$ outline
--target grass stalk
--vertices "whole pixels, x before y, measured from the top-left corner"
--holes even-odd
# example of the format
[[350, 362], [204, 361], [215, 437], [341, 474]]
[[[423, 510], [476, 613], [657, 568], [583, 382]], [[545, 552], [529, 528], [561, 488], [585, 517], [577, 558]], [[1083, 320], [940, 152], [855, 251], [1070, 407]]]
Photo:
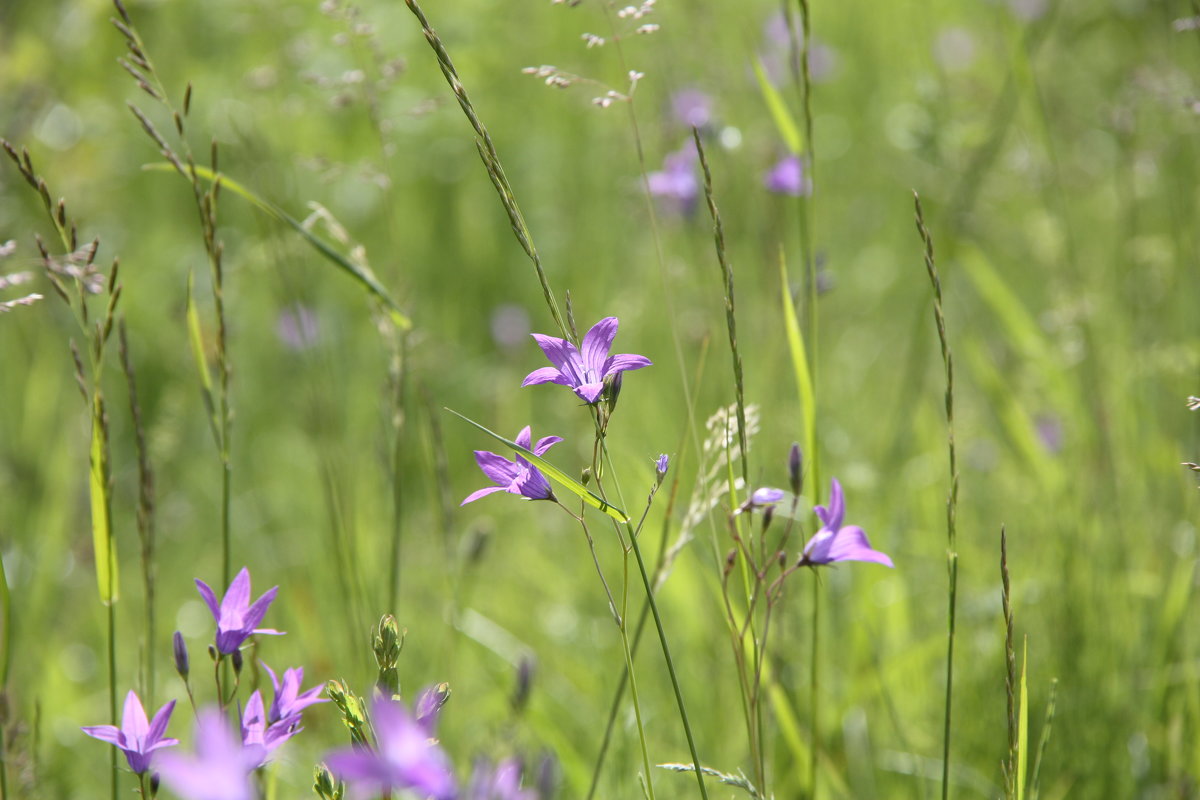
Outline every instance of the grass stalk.
[[563, 338], [575, 342], [563, 317], [529, 230], [506, 175], [491, 137], [478, 115], [461, 81], [443, 42], [430, 24], [418, 2], [414, 0], [404, 0], [421, 25], [425, 38], [434, 52], [441, 70], [457, 101], [475, 132], [477, 149], [508, 216], [513, 232], [522, 248], [534, 266], [548, 309]]
[[945, 372], [945, 404], [949, 469], [949, 490], [946, 504], [948, 588], [948, 616], [946, 682], [944, 708], [942, 781], [942, 799], [946, 800], [949, 796], [950, 757], [951, 745], [954, 652], [956, 611], [958, 562], [956, 524], [958, 477], [954, 428], [954, 383], [953, 360], [949, 344], [943, 307], [943, 298], [940, 280], [935, 261], [933, 240], [925, 222], [919, 195], [914, 191], [915, 223], [924, 246], [924, 261], [934, 294], [934, 315]]
[[1015, 655], [1014, 622], [1012, 607], [1010, 576], [1008, 566], [1006, 530], [1002, 525], [1001, 532], [1001, 552], [1000, 565], [1002, 584], [1002, 603], [1005, 626], [1005, 663], [1006, 667], [1005, 682], [1007, 709], [1007, 737], [1008, 751], [1004, 772], [1006, 797], [1010, 800], [1016, 798], [1016, 772], [1018, 737], [1018, 724], [1015, 692], [1017, 683]]

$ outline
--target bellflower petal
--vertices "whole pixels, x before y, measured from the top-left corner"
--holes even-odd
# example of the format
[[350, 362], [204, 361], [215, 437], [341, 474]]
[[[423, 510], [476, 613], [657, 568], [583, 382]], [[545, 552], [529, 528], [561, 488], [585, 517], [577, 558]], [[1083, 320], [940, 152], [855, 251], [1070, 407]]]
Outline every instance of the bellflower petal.
[[628, 354], [608, 356], [619, 326], [618, 318], [609, 316], [600, 320], [584, 335], [581, 354], [569, 341], [540, 334], [532, 334], [553, 366], [538, 369], [528, 374], [521, 385], [525, 386], [546, 383], [554, 383], [570, 387], [586, 403], [593, 404], [599, 401], [608, 379], [618, 379], [622, 372], [649, 366], [652, 362], [643, 356]]
[[216, 647], [221, 654], [228, 655], [239, 649], [246, 638], [253, 634], [282, 635], [278, 630], [258, 627], [278, 592], [278, 586], [266, 591], [253, 605], [249, 603], [251, 592], [250, 576], [247, 568], [243, 568], [231, 583], [218, 608], [215, 603], [215, 595], [208, 585], [199, 579], [194, 580], [198, 590], [217, 622]]
[[844, 496], [840, 483], [832, 479], [829, 507], [815, 506], [814, 511], [823, 524], [821, 529], [811, 537], [805, 547], [799, 562], [801, 566], [819, 566], [841, 561], [862, 561], [881, 564], [888, 567], [894, 567], [892, 560], [886, 554], [872, 549], [864, 531], [858, 526], [842, 526], [845, 510]]
[[165, 784], [176, 794], [186, 800], [254, 800], [255, 793], [249, 779], [250, 773], [265, 760], [265, 748], [260, 745], [245, 746], [234, 737], [221, 713], [214, 709], [202, 710], [198, 718], [195, 756], [191, 757], [166, 753], [161, 759], [159, 772]]
[[[459, 505], [464, 505], [496, 492], [502, 491], [533, 499], [553, 499], [554, 495], [548, 481], [538, 468], [518, 454], [513, 461], [489, 451], [475, 451], [476, 460], [481, 470], [496, 485], [477, 490], [466, 497]], [[514, 439], [515, 443], [539, 456], [562, 439], [556, 436], [550, 436], [539, 439], [536, 446], [532, 446], [531, 428], [527, 425]]]
[[178, 739], [164, 737], [170, 716], [175, 706], [175, 701], [171, 701], [158, 710], [152, 723], [148, 721], [142, 704], [135, 692], [130, 691], [125, 700], [120, 728], [110, 725], [82, 727], [83, 733], [112, 745], [123, 751], [131, 770], [139, 775], [150, 769], [153, 751], [178, 744]]

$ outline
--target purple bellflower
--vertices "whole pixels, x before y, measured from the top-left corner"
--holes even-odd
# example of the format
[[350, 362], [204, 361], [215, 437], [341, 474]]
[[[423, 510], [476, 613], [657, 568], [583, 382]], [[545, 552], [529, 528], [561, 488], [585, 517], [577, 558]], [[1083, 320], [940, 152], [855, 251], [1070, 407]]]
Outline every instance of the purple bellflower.
[[141, 701], [134, 691], [129, 691], [125, 700], [121, 726], [106, 725], [83, 727], [83, 733], [113, 745], [124, 752], [130, 768], [134, 773], [143, 774], [149, 769], [154, 752], [161, 748], [177, 745], [179, 740], [164, 736], [175, 702], [171, 701], [160, 708], [152, 720], [148, 720]]
[[665, 155], [662, 169], [647, 174], [648, 192], [667, 203], [672, 211], [681, 215], [690, 215], [694, 209], [700, 192], [700, 187], [695, 168], [697, 157], [694, 146], [689, 142], [679, 150]]
[[[502, 491], [518, 495], [533, 500], [554, 498], [549, 482], [539, 470], [518, 453], [512, 461], [489, 451], [475, 451], [476, 460], [480, 468], [496, 485], [478, 490], [466, 497], [459, 505], [464, 505], [492, 493]], [[553, 436], [544, 437], [531, 447], [531, 427], [527, 426], [516, 436], [515, 443], [541, 456], [556, 443], [562, 441], [561, 437]]]
[[803, 163], [799, 156], [791, 154], [786, 156], [776, 163], [764, 177], [764, 185], [771, 192], [793, 196], [809, 196], [812, 192], [812, 181], [806, 176]]
[[704, 128], [712, 119], [712, 98], [702, 91], [694, 88], [689, 88], [676, 92], [671, 98], [671, 106], [674, 117], [680, 122], [690, 128]]
[[509, 759], [499, 762], [494, 768], [490, 767], [486, 759], [481, 759], [476, 762], [466, 800], [538, 800], [538, 792], [529, 788], [522, 788], [522, 765], [518, 759]]
[[829, 506], [815, 506], [814, 511], [822, 523], [822, 528], [807, 542], [800, 560], [800, 566], [818, 566], [840, 561], [867, 561], [893, 567], [893, 562], [886, 554], [872, 549], [864, 531], [859, 526], [843, 526], [845, 507], [843, 491], [837, 479], [832, 479]]
[[448, 759], [440, 747], [430, 741], [426, 728], [414, 719], [400, 703], [378, 698], [372, 705], [372, 719], [378, 746], [377, 750], [343, 749], [327, 755], [325, 762], [330, 771], [339, 778], [359, 787], [382, 793], [411, 788], [420, 797], [438, 800], [452, 800], [457, 797], [457, 790]]
[[248, 569], [244, 567], [233, 579], [219, 605], [213, 591], [203, 580], [194, 579], [198, 590], [217, 622], [216, 647], [221, 654], [228, 655], [238, 650], [243, 642], [252, 634], [283, 635], [280, 631], [257, 627], [277, 594], [278, 587], [273, 587], [251, 604], [251, 583]]
[[291, 718], [282, 719], [273, 722], [268, 719], [260, 692], [256, 690], [250, 695], [242, 712], [241, 729], [243, 747], [248, 750], [255, 749], [261, 760], [255, 764], [255, 768], [262, 766], [273, 757], [275, 751], [285, 742], [301, 730], [298, 724], [300, 719], [299, 714]]
[[540, 334], [532, 334], [546, 356], [554, 366], [537, 369], [526, 376], [521, 386], [552, 383], [571, 387], [577, 396], [589, 404], [597, 403], [604, 389], [606, 379], [615, 378], [623, 372], [649, 366], [653, 363], [643, 356], [631, 354], [609, 355], [618, 327], [618, 318], [606, 317], [595, 324], [582, 339], [582, 353], [570, 341]]
[[259, 745], [244, 746], [230, 731], [222, 714], [214, 709], [204, 709], [198, 716], [195, 757], [190, 757], [171, 753], [163, 755], [158, 769], [162, 779], [173, 792], [186, 800], [254, 800], [255, 792], [249, 779], [249, 774], [266, 760], [265, 749]]
[[269, 723], [273, 724], [283, 721], [298, 722], [302, 711], [309, 706], [329, 701], [320, 697], [324, 684], [312, 688], [305, 692], [300, 691], [304, 674], [303, 667], [285, 669], [282, 682], [266, 663], [261, 663], [270, 676], [274, 689], [274, 697], [267, 718]]

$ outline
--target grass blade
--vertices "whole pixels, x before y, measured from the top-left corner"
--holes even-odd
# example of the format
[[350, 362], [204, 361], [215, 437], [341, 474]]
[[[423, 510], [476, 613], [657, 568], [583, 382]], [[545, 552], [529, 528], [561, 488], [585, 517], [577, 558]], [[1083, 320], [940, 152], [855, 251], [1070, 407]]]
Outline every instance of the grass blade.
[[1017, 800], [1024, 800], [1026, 780], [1028, 768], [1028, 702], [1027, 679], [1027, 638], [1023, 647], [1022, 668], [1020, 682], [1017, 758], [1016, 793]]
[[622, 510], [604, 500], [591, 492], [579, 482], [571, 478], [549, 462], [536, 455], [531, 451], [500, 435], [452, 409], [446, 408], [446, 410], [480, 430], [519, 454], [539, 469], [549, 478], [576, 495], [588, 505], [606, 514], [621, 523], [628, 523], [629, 519]]
[[[304, 227], [304, 225], [281, 208], [258, 195], [243, 185], [222, 174], [220, 178], [220, 186], [238, 195], [272, 218], [292, 228], [322, 256], [351, 276], [386, 306], [392, 321], [401, 329], [407, 330], [412, 328], [411, 320], [369, 269], [348, 259], [323, 240]], [[212, 182], [218, 177], [211, 170], [197, 165], [195, 169], [197, 176]], [[177, 171], [173, 165], [164, 163], [145, 165], [146, 170], [172, 172]]]
[[792, 154], [799, 154], [803, 148], [802, 136], [781, 95], [770, 81], [760, 58], [756, 59], [753, 65], [759, 87], [769, 111], [777, 129]]
[[118, 574], [112, 536], [108, 486], [108, 460], [103, 401], [97, 393], [93, 398], [89, 482], [93, 543], [98, 585], [101, 602], [107, 606], [115, 602], [118, 597]]
[[1040, 787], [1040, 774], [1044, 756], [1050, 736], [1055, 715], [1056, 709], [1057, 679], [1051, 681], [1045, 717], [1039, 739], [1038, 751], [1033, 764], [1029, 796], [1031, 800], [1038, 800]]
[[[780, 269], [781, 291], [786, 334], [801, 407], [805, 451], [810, 459], [815, 458], [816, 450], [816, 418], [815, 395], [802, 332], [797, 316], [789, 285], [786, 266], [781, 249], [780, 256]], [[815, 475], [809, 470], [805, 480], [811, 481]], [[813, 492], [817, 491], [814, 485]]]

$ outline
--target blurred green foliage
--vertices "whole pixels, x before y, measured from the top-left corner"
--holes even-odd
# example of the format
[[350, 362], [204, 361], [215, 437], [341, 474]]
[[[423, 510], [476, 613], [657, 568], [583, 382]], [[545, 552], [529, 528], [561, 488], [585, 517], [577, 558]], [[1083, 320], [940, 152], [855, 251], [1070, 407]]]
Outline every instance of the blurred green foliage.
[[[841, 3], [811, 2], [825, 69], [813, 87], [815, 146], [814, 244], [831, 288], [819, 298], [818, 425], [823, 470], [844, 482], [851, 516], [898, 567], [844, 566], [823, 573], [822, 797], [933, 797], [940, 768], [945, 632], [945, 465], [941, 370], [910, 190], [920, 190], [938, 251], [957, 373], [960, 577], [953, 776], [955, 797], [999, 796], [1006, 745], [998, 530], [1007, 525], [1018, 636], [1028, 634], [1031, 716], [1036, 731], [1053, 676], [1059, 678], [1058, 715], [1042, 771], [1042, 797], [1188, 797], [1200, 792], [1200, 666], [1195, 618], [1197, 488], [1180, 463], [1200, 455], [1195, 417], [1184, 406], [1200, 367], [1196, 97], [1200, 33], [1172, 29], [1189, 7], [1145, 0]], [[589, 461], [591, 427], [570, 396], [554, 387], [517, 388], [543, 358], [524, 332], [553, 332], [540, 292], [417, 25], [400, 2], [361, 1], [354, 17], [304, 1], [130, 2], [127, 6], [176, 105], [193, 82], [190, 129], [197, 154], [220, 142], [222, 170], [299, 218], [326, 207], [412, 318], [402, 432], [403, 534], [399, 604], [387, 609], [391, 519], [389, 351], [365, 293], [295, 236], [231, 193], [222, 196], [234, 417], [234, 566], [249, 565], [257, 587], [282, 586], [268, 621], [289, 635], [264, 644], [265, 659], [368, 690], [372, 625], [389, 611], [409, 630], [398, 668], [405, 693], [444, 679], [454, 688], [439, 735], [461, 766], [478, 752], [553, 751], [563, 764], [563, 797], [583, 796], [623, 658], [579, 531], [551, 507], [497, 496], [459, 511], [457, 501], [484, 482], [470, 454], [489, 440], [441, 410], [448, 405], [508, 437], [525, 425], [566, 437], [554, 461], [570, 474]], [[444, 0], [427, 8], [491, 132], [557, 291], [569, 289], [581, 328], [610, 313], [622, 318], [616, 351], [647, 354], [657, 366], [628, 375], [609, 441], [630, 507], [651, 483], [657, 453], [672, 453], [677, 502], [653, 510], [646, 541], [677, 529], [697, 472], [684, 380], [698, 424], [732, 400], [720, 276], [705, 215], [659, 214], [660, 270], [626, 106], [595, 108], [591, 85], [553, 90], [520, 69], [547, 63], [624, 88], [623, 67], [612, 46], [586, 50], [579, 35], [608, 30], [600, 6]], [[114, 62], [123, 49], [106, 0], [6, 0], [0, 7], [0, 136], [29, 148], [39, 170], [107, 260], [119, 254], [130, 340], [158, 483], [159, 701], [182, 691], [169, 677], [170, 632], [183, 630], [199, 663], [211, 625], [191, 578], [217, 583], [220, 478], [183, 322], [188, 272], [205, 288], [208, 272], [189, 186], [175, 175], [141, 169], [161, 159], [124, 104], [136, 102], [166, 131], [171, 123]], [[75, 390], [67, 341], [76, 331], [64, 306], [40, 283], [45, 302], [0, 316], [0, 539], [13, 607], [9, 780], [19, 796], [71, 796], [107, 770], [108, 754], [77, 730], [105, 717], [103, 610], [94, 598], [87, 499], [88, 415]], [[668, 108], [672, 92], [698, 87], [715, 102], [710, 157], [734, 267], [748, 399], [762, 408], [751, 480], [785, 485], [787, 448], [802, 430], [778, 297], [777, 248], [801, 276], [796, 201], [766, 194], [761, 177], [784, 149], [750, 67], [779, 3], [659, 0], [660, 32], [624, 43], [628, 66], [645, 72], [634, 101], [649, 170], [688, 139]], [[705, 763], [730, 773], [745, 765], [742, 719], [718, 591], [725, 531], [719, 510], [678, 562], [661, 599]], [[118, 551], [125, 578], [118, 610], [120, 686], [140, 686], [135, 453], [119, 370], [109, 374]], [[0, 165], [0, 239], [19, 242], [4, 271], [39, 268], [33, 236], [49, 232], [37, 197], [7, 162]], [[807, 719], [809, 593], [795, 588], [779, 621], [777, 676], [798, 721]], [[688, 760], [658, 651], [646, 641], [638, 662], [653, 759]], [[344, 737], [333, 712], [320, 706], [277, 770], [280, 797], [307, 793], [313, 758]], [[624, 714], [601, 797], [637, 796], [637, 738]], [[778, 735], [772, 766], [778, 798], [797, 796], [806, 779], [802, 753]], [[516, 718], [507, 707], [522, 657], [538, 660], [529, 706]], [[688, 777], [654, 775], [664, 798], [692, 791]], [[619, 565], [616, 543], [601, 538], [601, 555]], [[798, 94], [784, 78], [781, 93], [798, 115]]]

